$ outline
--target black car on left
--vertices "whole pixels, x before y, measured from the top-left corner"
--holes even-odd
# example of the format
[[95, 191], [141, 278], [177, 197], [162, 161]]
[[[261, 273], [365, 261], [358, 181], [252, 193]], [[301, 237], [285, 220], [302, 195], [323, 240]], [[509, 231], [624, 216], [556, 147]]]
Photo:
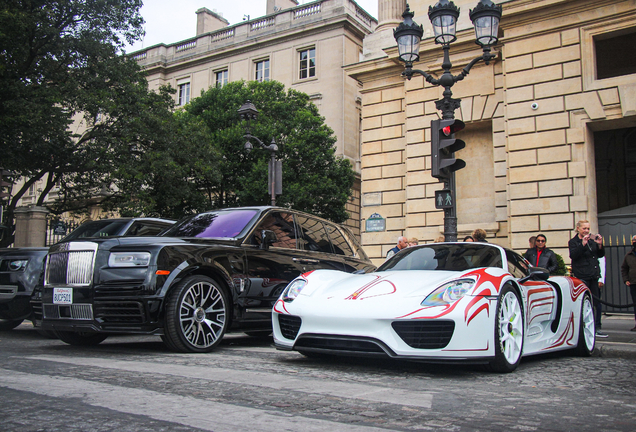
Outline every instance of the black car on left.
[[179, 352], [209, 352], [219, 343], [226, 331], [271, 332], [271, 307], [288, 283], [301, 274], [318, 269], [332, 269], [350, 272], [371, 270], [375, 268], [349, 230], [339, 225], [312, 215], [288, 209], [267, 206], [221, 209], [198, 214], [182, 220], [158, 237], [80, 239], [54, 245], [47, 256], [43, 292], [43, 329], [54, 330], [62, 341], [76, 345], [100, 344], [109, 334], [135, 334], [158, 335], [171, 350]]
[[[34, 291], [41, 279], [44, 266], [44, 260], [49, 250], [49, 247], [25, 247], [23, 248], [6, 248], [0, 249], [0, 331], [10, 330], [18, 326], [26, 319], [32, 320], [37, 327], [37, 312], [42, 310], [36, 298], [34, 305], [36, 312], [34, 316], [31, 300]], [[65, 242], [80, 238], [96, 237], [156, 235], [175, 223], [173, 219], [145, 218], [114, 218], [91, 221], [84, 223], [60, 241]]]

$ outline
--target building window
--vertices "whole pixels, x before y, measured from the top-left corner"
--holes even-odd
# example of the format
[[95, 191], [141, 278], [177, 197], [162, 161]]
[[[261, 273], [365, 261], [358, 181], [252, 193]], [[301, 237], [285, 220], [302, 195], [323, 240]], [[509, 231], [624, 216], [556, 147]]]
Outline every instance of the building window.
[[636, 56], [627, 54], [633, 51], [636, 44], [636, 27], [618, 32], [608, 34], [600, 35], [594, 37], [594, 44], [596, 63], [596, 79], [603, 79], [633, 74], [636, 73]]
[[255, 80], [259, 82], [268, 81], [270, 80], [270, 67], [269, 60], [263, 60], [255, 63], [256, 69]]
[[187, 82], [186, 83], [178, 84], [178, 106], [183, 106], [190, 102], [190, 84], [191, 83]]
[[315, 48], [299, 51], [300, 58], [299, 79], [303, 79], [315, 76]]
[[215, 83], [216, 87], [222, 87], [226, 84], [228, 83], [228, 70], [221, 70], [223, 71], [219, 71], [215, 72], [215, 78], [216, 76]]

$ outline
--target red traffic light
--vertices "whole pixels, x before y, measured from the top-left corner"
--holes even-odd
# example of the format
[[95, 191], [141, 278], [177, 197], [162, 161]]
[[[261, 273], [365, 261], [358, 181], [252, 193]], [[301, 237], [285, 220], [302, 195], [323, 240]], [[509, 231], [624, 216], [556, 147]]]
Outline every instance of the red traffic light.
[[447, 136], [449, 136], [451, 134], [451, 130], [450, 126], [445, 126], [447, 127], [442, 128], [442, 132]]

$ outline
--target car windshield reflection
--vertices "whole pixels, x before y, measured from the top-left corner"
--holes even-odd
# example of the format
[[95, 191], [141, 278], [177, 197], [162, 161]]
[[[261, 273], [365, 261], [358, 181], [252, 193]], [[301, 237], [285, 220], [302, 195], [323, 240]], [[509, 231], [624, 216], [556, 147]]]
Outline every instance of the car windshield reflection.
[[216, 238], [235, 238], [242, 232], [259, 211], [256, 210], [237, 210], [233, 211], [226, 211], [210, 212], [196, 215], [181, 221], [171, 228], [163, 233], [162, 236], [175, 237]]
[[98, 221], [87, 222], [79, 227], [61, 241], [64, 242], [71, 240], [83, 238], [108, 237], [120, 234], [122, 229], [129, 221], [115, 220], [117, 221], [107, 220], [96, 220]]
[[500, 249], [484, 244], [478, 244], [462, 243], [460, 244], [438, 244], [413, 247], [402, 251], [394, 257], [383, 264], [377, 271], [418, 270], [463, 271], [475, 268], [492, 267], [503, 268]]

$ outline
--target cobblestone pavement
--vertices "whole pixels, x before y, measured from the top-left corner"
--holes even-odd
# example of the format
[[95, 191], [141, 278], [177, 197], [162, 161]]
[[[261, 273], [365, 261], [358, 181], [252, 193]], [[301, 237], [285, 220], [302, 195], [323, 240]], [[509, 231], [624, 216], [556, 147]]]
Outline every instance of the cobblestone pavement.
[[0, 333], [0, 430], [8, 432], [51, 431], [324, 431], [417, 431], [434, 430], [457, 431], [633, 431], [636, 423], [636, 357], [599, 357], [581, 358], [562, 353], [526, 358], [513, 374], [494, 374], [466, 365], [435, 365], [385, 360], [352, 358], [310, 359], [297, 353], [276, 351], [269, 340], [237, 335], [228, 335], [216, 352], [209, 354], [175, 354], [168, 351], [157, 337], [111, 337], [97, 347], [74, 347], [38, 335], [30, 325], [24, 324], [15, 331]]

